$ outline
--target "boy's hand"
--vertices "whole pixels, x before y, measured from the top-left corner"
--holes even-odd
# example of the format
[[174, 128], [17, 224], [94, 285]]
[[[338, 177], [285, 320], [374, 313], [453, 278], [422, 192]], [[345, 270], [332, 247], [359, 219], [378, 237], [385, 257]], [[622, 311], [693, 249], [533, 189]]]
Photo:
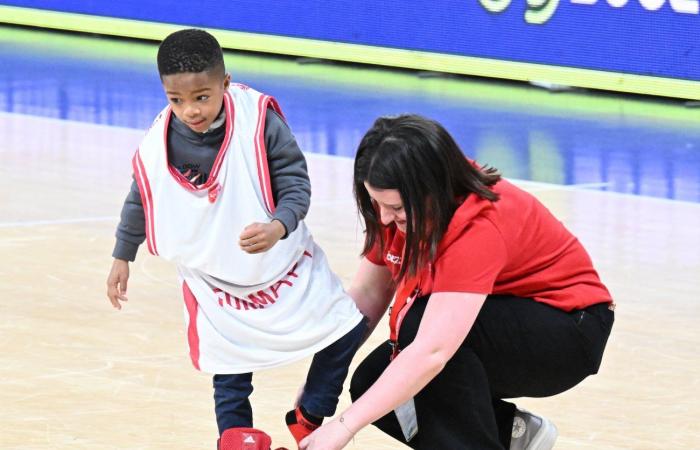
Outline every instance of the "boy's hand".
[[121, 309], [120, 301], [129, 301], [126, 296], [128, 277], [129, 279], [129, 270], [128, 261], [115, 258], [107, 280], [107, 295], [113, 306], [117, 309]]
[[283, 224], [276, 219], [269, 223], [254, 223], [245, 227], [239, 238], [239, 245], [243, 251], [252, 254], [264, 252], [273, 247], [285, 234], [286, 230]]

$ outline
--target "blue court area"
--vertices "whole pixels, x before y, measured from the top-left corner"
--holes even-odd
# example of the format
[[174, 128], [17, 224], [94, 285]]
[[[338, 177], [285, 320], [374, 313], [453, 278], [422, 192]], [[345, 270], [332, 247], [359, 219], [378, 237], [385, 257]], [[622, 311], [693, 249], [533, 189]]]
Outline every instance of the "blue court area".
[[[228, 53], [226, 63], [234, 79], [278, 98], [303, 151], [351, 158], [362, 135], [378, 115], [414, 112], [443, 122], [469, 156], [499, 169], [510, 178], [700, 203], [700, 110], [684, 106], [680, 101], [616, 95], [596, 91], [551, 93], [528, 85], [452, 77], [437, 77], [427, 74], [237, 53]], [[0, 111], [145, 130], [165, 103], [155, 64], [156, 44], [14, 28], [0, 28]], [[96, 152], [100, 151], [100, 142], [94, 142]]]

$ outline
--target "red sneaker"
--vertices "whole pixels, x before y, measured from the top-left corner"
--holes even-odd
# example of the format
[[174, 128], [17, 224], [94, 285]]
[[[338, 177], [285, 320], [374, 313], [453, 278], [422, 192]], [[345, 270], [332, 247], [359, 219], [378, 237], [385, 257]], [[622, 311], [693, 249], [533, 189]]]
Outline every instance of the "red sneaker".
[[287, 426], [298, 445], [306, 436], [307, 436], [320, 427], [320, 424], [316, 424], [309, 421], [303, 416], [299, 407], [287, 413], [285, 419]]
[[253, 428], [239, 428], [226, 429], [219, 440], [218, 445], [218, 450], [270, 450], [271, 446], [271, 439], [268, 434], [260, 430]]

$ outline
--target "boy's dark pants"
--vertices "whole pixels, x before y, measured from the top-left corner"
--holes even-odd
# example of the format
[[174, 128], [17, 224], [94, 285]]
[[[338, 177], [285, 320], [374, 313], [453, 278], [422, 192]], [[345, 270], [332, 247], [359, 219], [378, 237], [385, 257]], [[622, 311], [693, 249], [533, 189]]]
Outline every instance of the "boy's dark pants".
[[[509, 449], [515, 406], [500, 399], [519, 397], [545, 397], [560, 393], [574, 386], [589, 375], [597, 373], [615, 315], [606, 304], [598, 304], [579, 311], [568, 313], [528, 299], [506, 296], [488, 296], [473, 328], [456, 353], [437, 377], [414, 397], [418, 423], [418, 434], [406, 444], [395, 414], [391, 412], [374, 423], [382, 431], [415, 449]], [[376, 381], [389, 364], [390, 347], [387, 341], [373, 351], [360, 365], [353, 375], [350, 390], [354, 402]], [[405, 348], [414, 339], [429, 297], [424, 297], [416, 300], [403, 321], [399, 334], [399, 348]]]
[[[300, 404], [312, 415], [320, 417], [329, 417], [334, 414], [343, 385], [348, 373], [349, 366], [367, 330], [366, 320], [362, 319], [352, 330], [329, 346], [315, 354], [310, 366]], [[214, 375], [213, 380], [216, 418], [220, 435], [228, 428], [253, 426], [251, 405], [249, 397], [253, 390], [252, 383], [252, 373], [238, 374]], [[280, 410], [281, 418], [287, 410]]]

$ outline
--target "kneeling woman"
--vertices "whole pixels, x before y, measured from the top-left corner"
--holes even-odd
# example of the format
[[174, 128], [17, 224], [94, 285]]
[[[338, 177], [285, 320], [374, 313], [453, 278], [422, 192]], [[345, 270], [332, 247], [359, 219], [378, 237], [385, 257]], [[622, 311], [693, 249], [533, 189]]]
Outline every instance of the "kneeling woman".
[[341, 449], [358, 430], [371, 423], [398, 440], [415, 449], [550, 449], [558, 432], [548, 420], [519, 409], [502, 398], [551, 396], [567, 390], [598, 370], [614, 317], [611, 295], [600, 280], [584, 247], [537, 199], [502, 178], [493, 168], [484, 168], [466, 159], [453, 139], [439, 123], [414, 115], [378, 119], [360, 143], [354, 166], [354, 193], [366, 226], [364, 258], [349, 291], [374, 328], [395, 295], [390, 317], [390, 339], [372, 352], [357, 369], [351, 383], [352, 406], [301, 442], [304, 449]]

